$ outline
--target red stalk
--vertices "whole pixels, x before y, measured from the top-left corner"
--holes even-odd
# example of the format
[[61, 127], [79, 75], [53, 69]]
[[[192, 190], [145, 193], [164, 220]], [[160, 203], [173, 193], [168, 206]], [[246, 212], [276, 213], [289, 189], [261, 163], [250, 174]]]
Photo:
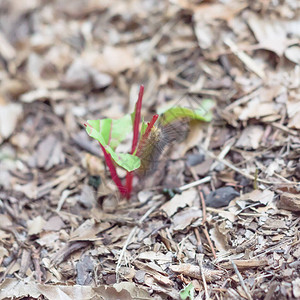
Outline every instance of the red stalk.
[[[124, 197], [127, 193], [126, 194], [126, 189], [122, 184], [120, 179], [117, 174], [116, 169], [112, 161], [111, 156], [110, 154], [106, 152], [105, 148], [99, 141], [99, 144], [101, 148], [105, 158], [106, 163], [110, 171], [111, 176], [113, 181], [114, 181], [120, 192]], [[88, 123], [84, 123], [85, 128], [86, 127], [89, 126], [93, 131], [93, 129]]]
[[151, 122], [148, 123], [146, 130], [144, 134], [141, 139], [140, 143], [140, 147], [139, 145], [136, 155], [139, 156], [141, 149], [144, 144], [144, 143], [147, 139], [155, 123], [159, 116], [158, 114], [155, 114], [152, 118]]
[[[131, 153], [132, 155], [135, 151], [138, 143], [139, 133], [139, 127], [141, 116], [142, 98], [143, 100], [144, 87], [142, 84], [140, 87], [137, 103], [136, 101], [135, 114], [133, 132], [133, 137]], [[129, 200], [132, 189], [133, 173], [131, 172], [127, 172], [126, 179], [126, 187], [127, 191], [126, 198]]]
[[148, 123], [146, 130], [143, 136], [144, 137], [146, 138], [144, 139], [147, 139], [155, 123], [159, 116], [158, 114], [155, 114], [152, 118], [151, 122]]
[[132, 189], [133, 173], [131, 172], [127, 172], [126, 177], [126, 195], [125, 195], [128, 200], [130, 199], [130, 196]]
[[119, 190], [121, 194], [121, 195], [126, 196], [127, 194], [127, 190], [122, 184], [120, 179], [117, 174], [116, 169], [112, 161], [111, 156], [109, 153], [107, 153], [103, 145], [102, 146], [100, 142], [99, 144], [103, 152], [107, 166], [108, 166], [112, 179], [115, 183]]

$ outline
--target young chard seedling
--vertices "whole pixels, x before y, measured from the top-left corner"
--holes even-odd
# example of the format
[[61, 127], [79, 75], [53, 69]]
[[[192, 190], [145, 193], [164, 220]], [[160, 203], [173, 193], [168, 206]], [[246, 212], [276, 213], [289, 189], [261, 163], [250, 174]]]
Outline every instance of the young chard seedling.
[[[212, 119], [211, 109], [214, 105], [213, 101], [208, 99], [203, 101], [200, 109], [193, 109], [184, 107], [174, 106], [164, 111], [161, 115], [155, 114], [147, 125], [143, 120], [140, 130], [141, 111], [144, 88], [145, 87], [141, 86], [134, 112], [116, 120], [107, 118], [99, 120], [88, 120], [85, 124], [87, 134], [98, 141], [104, 155], [105, 161], [110, 172], [112, 179], [115, 183], [121, 195], [129, 199], [132, 189], [132, 183], [134, 174], [141, 176], [149, 174], [157, 165], [159, 161], [159, 157], [166, 145], [177, 139], [178, 133], [177, 129], [185, 125], [191, 120], [196, 120], [208, 122]], [[115, 151], [117, 147], [126, 137], [131, 132], [133, 132], [133, 137], [131, 151], [130, 153], [118, 153]], [[116, 170], [116, 165], [126, 170], [126, 182], [124, 186], [121, 180], [118, 176]]]

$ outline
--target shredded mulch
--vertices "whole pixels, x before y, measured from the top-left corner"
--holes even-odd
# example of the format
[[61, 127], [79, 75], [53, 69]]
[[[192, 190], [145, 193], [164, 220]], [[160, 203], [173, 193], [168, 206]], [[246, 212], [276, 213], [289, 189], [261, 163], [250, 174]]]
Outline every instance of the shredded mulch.
[[[80, 0], [60, 1], [0, 1], [0, 299], [181, 299], [179, 292], [192, 282], [196, 299], [300, 299], [300, 241], [299, 237], [300, 205], [300, 96], [300, 7], [298, 1], [189, 1], [185, 0], [109, 1]], [[142, 114], [146, 120], [166, 105], [184, 105], [184, 100], [196, 109], [204, 99], [213, 99], [215, 103], [213, 122], [191, 124], [188, 136], [182, 141], [174, 144], [157, 164], [157, 170], [142, 180], [134, 179], [134, 191], [129, 201], [120, 197], [110, 177], [100, 147], [86, 134], [83, 124], [87, 119], [119, 118], [133, 111], [140, 83], [145, 86]], [[130, 150], [128, 139], [120, 151]], [[118, 170], [120, 177], [125, 177], [124, 171]]]

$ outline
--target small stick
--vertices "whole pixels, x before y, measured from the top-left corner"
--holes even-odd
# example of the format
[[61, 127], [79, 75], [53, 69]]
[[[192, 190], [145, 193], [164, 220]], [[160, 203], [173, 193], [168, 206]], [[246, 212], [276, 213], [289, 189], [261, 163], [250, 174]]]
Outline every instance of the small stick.
[[202, 222], [203, 228], [202, 228], [208, 242], [212, 252], [215, 259], [217, 258], [214, 247], [209, 235], [206, 224], [207, 223], [206, 214], [206, 206], [202, 191], [201, 191], [199, 187], [199, 190], [201, 202], [203, 214], [203, 218]]
[[42, 283], [42, 276], [43, 274], [40, 267], [40, 259], [39, 250], [34, 247], [34, 245], [31, 246], [32, 253], [32, 257], [34, 266], [36, 273], [36, 278], [39, 283]]
[[247, 54], [243, 51], [239, 49], [237, 45], [229, 38], [225, 38], [224, 42], [230, 49], [233, 53], [235, 55], [242, 61], [247, 68], [258, 76], [262, 79], [265, 79], [266, 76], [264, 71], [262, 67], [255, 62], [253, 58], [252, 58]]
[[197, 249], [199, 252], [203, 253], [203, 248], [200, 234], [199, 230], [196, 226], [194, 229], [195, 237], [196, 235], [197, 245]]
[[202, 229], [205, 235], [210, 247], [213, 254], [215, 260], [217, 258], [214, 248], [209, 235], [205, 224], [204, 227]]
[[199, 265], [201, 273], [203, 285], [204, 285], [205, 295], [205, 297], [206, 299], [210, 299], [208, 292], [207, 285], [204, 273], [203, 266], [203, 254], [202, 254], [199, 260]]
[[[202, 210], [202, 216], [203, 214], [202, 223], [202, 229], [205, 235], [212, 252], [215, 259], [217, 258], [214, 248], [214, 247], [210, 238], [209, 234], [207, 230], [206, 221], [207, 223], [206, 212], [206, 206], [202, 191], [201, 190], [201, 189], [198, 185], [198, 191], [201, 202]], [[194, 179], [198, 178], [197, 177], [196, 173], [194, 172], [192, 168], [190, 168], [190, 170]], [[205, 179], [204, 177], [202, 180]], [[210, 180], [212, 178], [209, 178], [209, 179]], [[209, 177], [211, 176], [207, 176]]]
[[[228, 143], [222, 150], [219, 154], [218, 157], [218, 159], [224, 159], [225, 157], [231, 149], [234, 144], [236, 140], [235, 138], [232, 138]], [[210, 169], [210, 171], [214, 170], [214, 169], [217, 165], [218, 164], [216, 160], [211, 166]]]
[[248, 291], [248, 290], [242, 277], [236, 265], [232, 259], [230, 259], [231, 262], [235, 271], [235, 273], [236, 273], [238, 277], [242, 287], [246, 295], [248, 300], [252, 300], [252, 298]]
[[202, 191], [201, 191], [199, 187], [199, 193], [201, 202], [203, 217], [202, 221], [202, 225], [205, 225], [207, 221], [206, 214], [206, 206]]
[[257, 87], [255, 87], [251, 92], [240, 98], [236, 100], [230, 104], [226, 107], [225, 106], [225, 111], [229, 111], [236, 107], [237, 106], [247, 103], [247, 102], [255, 97], [260, 94], [261, 90], [261, 87], [259, 86]]
[[208, 177], [205, 177], [199, 180], [197, 180], [191, 183], [184, 185], [180, 187], [179, 188], [180, 191], [184, 191], [196, 186], [200, 185], [200, 184], [209, 182], [211, 180], [211, 176], [206, 176]]

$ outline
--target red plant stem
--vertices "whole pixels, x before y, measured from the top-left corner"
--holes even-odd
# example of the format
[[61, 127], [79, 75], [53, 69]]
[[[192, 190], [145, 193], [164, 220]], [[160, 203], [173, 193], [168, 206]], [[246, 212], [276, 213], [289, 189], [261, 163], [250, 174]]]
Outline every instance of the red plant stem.
[[117, 174], [116, 169], [112, 161], [111, 156], [109, 153], [107, 153], [103, 145], [99, 142], [99, 144], [103, 152], [107, 166], [108, 166], [112, 179], [115, 183], [119, 190], [121, 194], [121, 195], [126, 196], [127, 194], [127, 190], [122, 184], [120, 179]]
[[138, 147], [136, 155], [139, 156], [140, 152], [142, 147], [141, 146], [145, 144], [144, 143], [147, 139], [155, 123], [159, 116], [158, 114], [155, 114], [152, 118], [151, 122], [148, 123], [146, 130], [144, 134], [141, 139], [140, 146]]
[[[111, 158], [111, 156], [110, 154], [106, 152], [105, 147], [99, 142], [98, 142], [101, 148], [105, 158], [106, 163], [109, 169], [112, 179], [115, 183], [119, 190], [121, 194], [121, 195], [126, 196], [127, 194], [127, 189], [123, 186], [121, 181], [117, 174], [116, 169]], [[86, 127], [89, 126], [93, 131], [93, 128], [88, 123], [84, 123], [85, 128]]]
[[145, 133], [144, 132], [145, 139], [147, 139], [155, 123], [159, 116], [158, 114], [155, 114], [152, 118], [151, 122], [148, 123]]
[[133, 173], [131, 172], [127, 172], [126, 177], [126, 198], [129, 199], [130, 199], [130, 196], [132, 189]]
[[[152, 118], [151, 122], [148, 123], [146, 130], [144, 134], [141, 139], [141, 145], [143, 145], [143, 142], [146, 141], [155, 123], [158, 118], [158, 114], [155, 114]], [[126, 194], [127, 199], [129, 199], [132, 188], [133, 172], [128, 172], [126, 177], [126, 181], [127, 195]], [[140, 150], [141, 152], [141, 147], [138, 147], [136, 155], [139, 156]]]
[[[135, 151], [138, 143], [139, 133], [139, 127], [141, 116], [141, 112], [142, 102], [144, 91], [144, 87], [142, 84], [140, 87], [137, 103], [136, 101], [135, 114], [133, 132], [133, 137], [131, 153], [132, 155]], [[133, 173], [131, 172], [127, 172], [126, 177], [126, 187], [127, 191], [126, 198], [129, 200], [132, 189]]]

